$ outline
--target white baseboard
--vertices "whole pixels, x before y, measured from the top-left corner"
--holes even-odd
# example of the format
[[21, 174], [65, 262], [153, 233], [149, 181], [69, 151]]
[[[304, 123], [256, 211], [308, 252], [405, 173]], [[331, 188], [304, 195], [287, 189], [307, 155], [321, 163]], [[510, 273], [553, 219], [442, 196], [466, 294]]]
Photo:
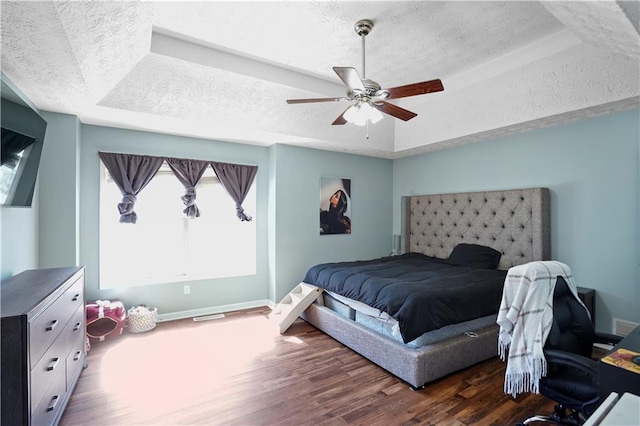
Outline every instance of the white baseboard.
[[259, 300], [234, 304], [224, 305], [212, 307], [204, 308], [160, 314], [158, 316], [157, 322], [161, 322], [202, 316], [241, 310], [267, 306], [272, 308], [273, 302], [266, 300]]
[[608, 351], [612, 349], [615, 346], [611, 345], [602, 343], [594, 343], [593, 346], [598, 348], [603, 349]]

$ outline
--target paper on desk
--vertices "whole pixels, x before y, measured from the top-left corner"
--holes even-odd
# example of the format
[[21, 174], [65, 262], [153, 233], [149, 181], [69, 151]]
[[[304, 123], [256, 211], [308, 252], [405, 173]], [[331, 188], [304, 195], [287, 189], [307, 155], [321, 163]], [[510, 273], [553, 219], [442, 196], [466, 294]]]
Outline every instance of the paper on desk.
[[640, 374], [640, 365], [634, 363], [631, 359], [635, 356], [640, 356], [640, 353], [629, 350], [624, 348], [620, 348], [615, 351], [601, 359], [603, 362]]

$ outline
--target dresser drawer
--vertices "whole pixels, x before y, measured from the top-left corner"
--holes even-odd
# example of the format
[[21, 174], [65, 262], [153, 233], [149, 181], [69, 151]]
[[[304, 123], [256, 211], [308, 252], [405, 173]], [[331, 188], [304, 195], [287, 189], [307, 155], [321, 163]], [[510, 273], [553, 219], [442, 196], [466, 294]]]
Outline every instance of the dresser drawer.
[[34, 415], [34, 410], [40, 403], [42, 399], [60, 372], [62, 372], [63, 380], [63, 386], [65, 386], [65, 379], [66, 359], [69, 352], [69, 346], [65, 339], [61, 338], [56, 340], [46, 353], [31, 371], [31, 411]]
[[54, 421], [58, 416], [63, 407], [66, 396], [66, 376], [64, 370], [64, 360], [61, 361], [61, 367], [54, 377], [50, 387], [45, 391], [44, 396], [40, 402], [35, 408], [32, 408], [31, 426], [39, 426], [52, 425]]
[[84, 279], [81, 275], [78, 280], [73, 284], [43, 312], [34, 319], [29, 325], [29, 338], [30, 364], [32, 367], [37, 364], [42, 356], [65, 327], [68, 321], [78, 308], [83, 305], [84, 297], [83, 293], [84, 289]]
[[66, 375], [67, 391], [71, 391], [75, 384], [79, 375], [83, 368], [85, 361], [85, 353], [86, 337], [84, 336], [79, 336], [68, 355], [66, 361]]
[[85, 321], [86, 323], [85, 314], [85, 308], [83, 303], [76, 311], [72, 317], [69, 320], [63, 332], [63, 335], [59, 338], [64, 338], [67, 345], [69, 347], [75, 343], [80, 336], [86, 336], [85, 327]]

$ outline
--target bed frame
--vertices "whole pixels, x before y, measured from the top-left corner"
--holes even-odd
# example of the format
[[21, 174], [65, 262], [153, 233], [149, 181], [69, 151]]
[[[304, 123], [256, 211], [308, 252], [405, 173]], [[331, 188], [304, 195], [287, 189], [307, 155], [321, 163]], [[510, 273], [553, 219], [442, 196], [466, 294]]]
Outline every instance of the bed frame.
[[[458, 243], [472, 243], [491, 247], [502, 252], [499, 269], [507, 269], [516, 265], [538, 260], [550, 260], [550, 198], [548, 188], [523, 189], [481, 192], [410, 196], [402, 197], [402, 242], [403, 252], [416, 252], [445, 259]], [[450, 338], [446, 340], [414, 349], [369, 329], [319, 304], [313, 304], [301, 314], [302, 318], [327, 334], [408, 383], [415, 388], [422, 388], [429, 382], [497, 355], [497, 342], [498, 326], [494, 325]]]

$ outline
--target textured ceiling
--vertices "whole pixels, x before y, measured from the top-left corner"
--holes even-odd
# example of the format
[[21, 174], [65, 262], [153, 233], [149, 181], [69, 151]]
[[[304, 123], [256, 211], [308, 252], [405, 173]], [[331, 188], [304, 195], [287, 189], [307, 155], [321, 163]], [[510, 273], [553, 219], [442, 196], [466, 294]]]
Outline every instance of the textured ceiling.
[[[640, 9], [637, 2], [596, 1], [544, 2], [504, 1], [387, 2], [379, 1], [218, 2], [58, 1], [35, 2], [1, 1], [1, 69], [40, 109], [77, 115], [82, 122], [261, 145], [283, 143], [390, 158], [395, 158], [639, 106], [640, 92]], [[366, 76], [386, 88], [438, 78], [442, 79], [445, 91], [391, 101], [419, 115], [406, 123], [388, 116], [368, 129], [354, 125], [332, 126], [331, 122], [347, 108], [348, 102], [287, 105], [284, 100], [293, 98], [345, 96], [345, 89], [332, 66], [354, 66], [362, 75], [362, 45], [352, 26], [362, 18], [374, 21], [374, 28], [366, 40]]]

